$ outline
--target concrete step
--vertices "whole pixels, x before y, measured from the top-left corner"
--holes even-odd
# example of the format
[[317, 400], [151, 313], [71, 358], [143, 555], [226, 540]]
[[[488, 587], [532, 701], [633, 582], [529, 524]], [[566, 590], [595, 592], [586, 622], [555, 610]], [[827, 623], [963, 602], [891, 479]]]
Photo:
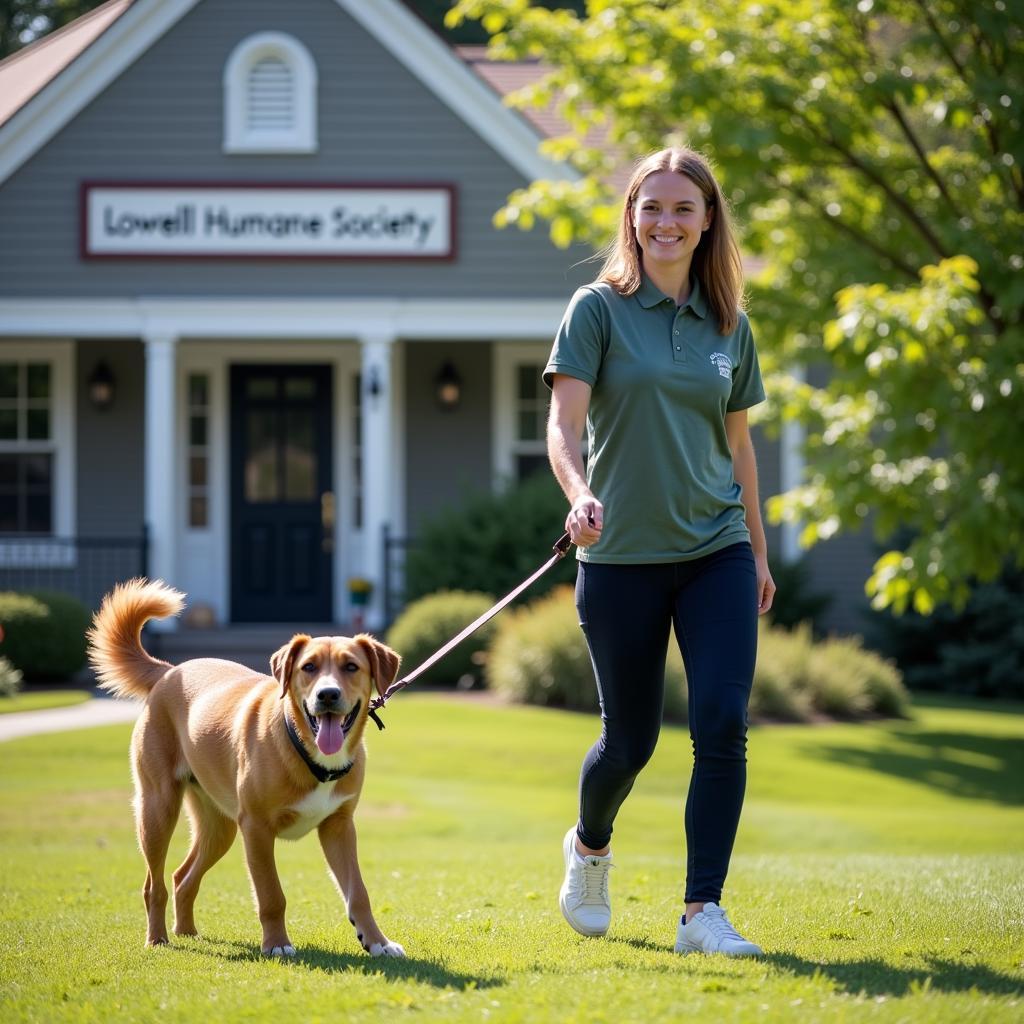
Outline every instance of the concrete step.
[[171, 632], [145, 631], [143, 646], [153, 655], [173, 664], [196, 658], [215, 658], [234, 661], [260, 672], [269, 673], [270, 656], [297, 633], [306, 633], [313, 636], [324, 635], [352, 635], [348, 625], [334, 623], [320, 624], [281, 624], [261, 623], [257, 624], [240, 624], [206, 629], [184, 628]]

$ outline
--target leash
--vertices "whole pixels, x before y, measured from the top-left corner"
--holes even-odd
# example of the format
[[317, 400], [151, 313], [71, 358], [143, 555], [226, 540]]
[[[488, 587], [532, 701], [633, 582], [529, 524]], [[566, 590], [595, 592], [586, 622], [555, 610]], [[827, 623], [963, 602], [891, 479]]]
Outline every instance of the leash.
[[380, 730], [386, 728], [377, 713], [393, 695], [406, 687], [466, 638], [492, 618], [565, 556], [571, 544], [569, 533], [564, 533], [553, 546], [554, 554], [531, 575], [480, 616], [410, 673], [392, 684], [383, 694], [370, 702], [368, 713]]

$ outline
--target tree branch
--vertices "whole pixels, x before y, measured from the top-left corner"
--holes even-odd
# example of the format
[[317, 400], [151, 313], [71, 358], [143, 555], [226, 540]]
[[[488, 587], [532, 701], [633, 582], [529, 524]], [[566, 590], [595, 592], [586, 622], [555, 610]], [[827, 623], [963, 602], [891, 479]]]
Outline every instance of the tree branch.
[[859, 230], [852, 224], [830, 215], [813, 200], [808, 192], [797, 185], [781, 183], [774, 175], [773, 179], [779, 188], [789, 191], [811, 208], [819, 209], [823, 220], [877, 256], [892, 263], [894, 267], [915, 283], [919, 281], [918, 269], [905, 262], [891, 253], [869, 236]]
[[956, 206], [944, 182], [930, 161], [927, 154], [912, 127], [907, 120], [900, 106], [897, 98], [894, 96], [884, 104], [896, 120], [929, 177], [935, 183], [954, 216], [958, 213]]
[[[943, 34], [925, 0], [915, 0], [940, 47], [956, 71], [960, 79], [971, 94], [975, 95], [975, 86], [969, 79], [966, 66], [959, 58]], [[1000, 157], [1003, 151], [1000, 138], [992, 121], [984, 117], [980, 103], [975, 100], [975, 111], [982, 120], [992, 154], [1001, 163]], [[1007, 172], [1011, 188], [1016, 195], [1019, 207], [1024, 209], [1024, 176], [1010, 167]], [[1002, 69], [996, 66], [997, 72]]]

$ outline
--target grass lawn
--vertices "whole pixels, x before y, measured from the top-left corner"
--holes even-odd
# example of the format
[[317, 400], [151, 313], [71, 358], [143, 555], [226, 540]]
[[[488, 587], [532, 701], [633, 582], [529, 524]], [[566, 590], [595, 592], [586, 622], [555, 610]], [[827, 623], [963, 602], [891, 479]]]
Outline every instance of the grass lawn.
[[[684, 862], [682, 812], [690, 747], [684, 730], [669, 728], [616, 823], [612, 930], [604, 940], [583, 939], [563, 924], [557, 905], [563, 834], [574, 817], [578, 762], [595, 734], [596, 718], [409, 692], [388, 705], [386, 732], [367, 734], [371, 766], [359, 813], [360, 859], [379, 923], [409, 954], [405, 961], [371, 959], [360, 951], [313, 836], [277, 846], [296, 962], [263, 960], [239, 841], [207, 878], [196, 908], [201, 937], [146, 950], [141, 893], [145, 867], [133, 841], [126, 725], [0, 743], [0, 1020], [45, 1022], [342, 1021], [606, 1022], [733, 1021], [1019, 1021], [1024, 1019], [1024, 708], [933, 704], [918, 708], [913, 722], [755, 728], [751, 735], [748, 798], [724, 902], [738, 927], [768, 951], [761, 962], [673, 955]], [[183, 821], [171, 850], [175, 867], [187, 847]]]
[[11, 696], [0, 697], [0, 714], [51, 709], [83, 703], [92, 698], [93, 694], [87, 689], [49, 690], [34, 692], [30, 689]]

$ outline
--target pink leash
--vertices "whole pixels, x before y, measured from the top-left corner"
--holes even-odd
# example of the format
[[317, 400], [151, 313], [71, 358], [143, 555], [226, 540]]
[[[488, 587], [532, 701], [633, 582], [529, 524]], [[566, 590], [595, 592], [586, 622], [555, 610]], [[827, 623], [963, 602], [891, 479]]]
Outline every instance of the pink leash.
[[370, 702], [369, 713], [381, 731], [385, 728], [377, 713], [393, 695], [406, 687], [460, 643], [497, 614], [566, 555], [571, 544], [569, 533], [564, 533], [553, 546], [554, 554], [531, 575], [475, 620], [410, 673], [392, 684], [383, 695]]

